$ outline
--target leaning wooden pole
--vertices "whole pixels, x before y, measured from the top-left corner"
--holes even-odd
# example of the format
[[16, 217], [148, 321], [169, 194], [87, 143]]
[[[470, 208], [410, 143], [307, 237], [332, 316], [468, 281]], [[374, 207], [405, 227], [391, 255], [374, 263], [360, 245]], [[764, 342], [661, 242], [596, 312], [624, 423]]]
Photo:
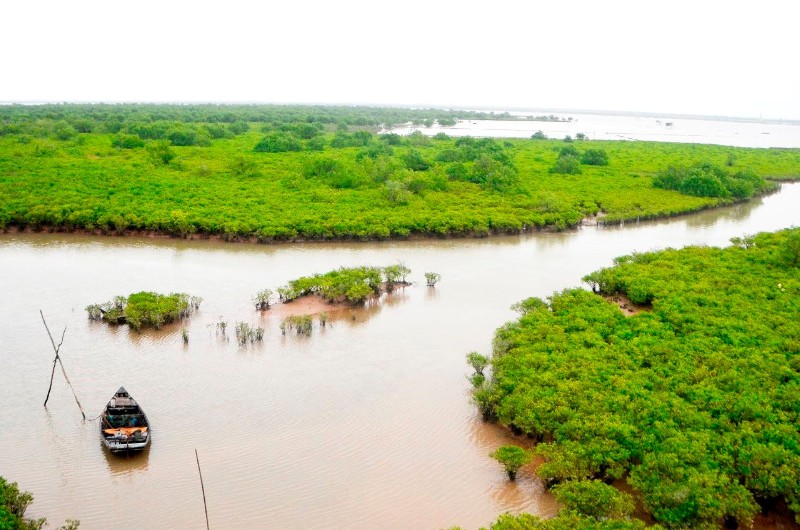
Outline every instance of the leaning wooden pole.
[[86, 416], [68, 377], [60, 357], [59, 352], [61, 346], [63, 342], [66, 330], [66, 325], [63, 331], [61, 341], [57, 347], [45, 319], [42, 311], [40, 309], [40, 314], [44, 325], [46, 329], [55, 353], [55, 358], [53, 362], [53, 368], [51, 375], [50, 385], [48, 391], [44, 404], [45, 408], [49, 397], [52, 386], [56, 361], [60, 365], [62, 372], [67, 383], [71, 390], [84, 420], [86, 420]]
[[[44, 402], [44, 406], [46, 407], [51, 392], [54, 376], [54, 374], [57, 362], [57, 357], [53, 359], [53, 364], [51, 373], [51, 377], [48, 389], [46, 398]], [[58, 347], [54, 346], [56, 350], [56, 355], [58, 355], [58, 350], [63, 342], [63, 338], [66, 330], [66, 326], [62, 335], [62, 340]], [[51, 340], [52, 342], [52, 335]], [[48, 332], [49, 335], [49, 329]]]
[[204, 489], [204, 485], [199, 460], [197, 449], [195, 449], [195, 452], [198, 469], [201, 484], [201, 488], [203, 497], [204, 505], [207, 530], [210, 530], [208, 516], [206, 498]]

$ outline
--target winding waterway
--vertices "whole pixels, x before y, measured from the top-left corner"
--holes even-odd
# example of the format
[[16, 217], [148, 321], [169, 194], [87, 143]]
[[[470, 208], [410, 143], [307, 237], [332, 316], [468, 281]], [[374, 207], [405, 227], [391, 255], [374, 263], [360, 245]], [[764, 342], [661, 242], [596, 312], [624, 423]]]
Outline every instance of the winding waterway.
[[[557, 506], [529, 471], [512, 485], [487, 454], [509, 438], [503, 430], [483, 423], [469, 401], [465, 353], [474, 350], [488, 353], [495, 328], [516, 316], [509, 306], [527, 296], [546, 297], [554, 291], [580, 285], [580, 278], [625, 253], [689, 245], [726, 245], [730, 237], [800, 225], [800, 183], [792, 183], [778, 193], [740, 205], [667, 220], [615, 227], [584, 227], [576, 231], [481, 239], [259, 246], [202, 241], [43, 234], [0, 235], [0, 399], [0, 473], [35, 494], [29, 516], [47, 516], [54, 523], [77, 517], [85, 529], [109, 528], [114, 520], [144, 528], [201, 528], [205, 523], [194, 449], [200, 454], [211, 528], [474, 528], [509, 510], [552, 515]], [[363, 310], [339, 312], [331, 324], [307, 337], [280, 334], [278, 315], [253, 311], [250, 299], [260, 288], [274, 288], [297, 276], [360, 264], [386, 265], [400, 260], [411, 268], [414, 284]], [[48, 409], [42, 408], [54, 355], [38, 314], [41, 308], [55, 334], [67, 327], [62, 352], [64, 364], [88, 417], [96, 417], [112, 393], [123, 384], [143, 406], [153, 426], [153, 444], [146, 453], [125, 459], [105, 453], [94, 421], [83, 422], [64, 379], [57, 373]], [[141, 334], [88, 321], [84, 306], [140, 290], [187, 292], [204, 298], [200, 311], [188, 321], [189, 345], [183, 345], [179, 326]], [[216, 335], [210, 327], [221, 319], [261, 325], [267, 330], [264, 344], [243, 348]], [[434, 290], [423, 285], [425, 271], [439, 272], [443, 279]]]

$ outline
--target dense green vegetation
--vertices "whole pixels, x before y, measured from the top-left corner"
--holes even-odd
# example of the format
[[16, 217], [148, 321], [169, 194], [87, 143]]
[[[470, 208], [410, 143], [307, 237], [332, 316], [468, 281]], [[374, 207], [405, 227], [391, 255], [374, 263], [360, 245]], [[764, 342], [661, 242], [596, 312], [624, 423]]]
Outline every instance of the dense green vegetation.
[[111, 300], [102, 304], [93, 304], [86, 307], [89, 317], [94, 320], [101, 320], [113, 324], [125, 323], [138, 330], [144, 327], [152, 327], [158, 329], [164, 325], [187, 317], [194, 311], [198, 309], [202, 300], [198, 297], [191, 296], [183, 293], [174, 293], [166, 295], [150, 292], [139, 292], [132, 294], [128, 297], [118, 296]]
[[[15, 225], [32, 229], [90, 230], [105, 233], [144, 231], [176, 235], [209, 234], [231, 239], [275, 240], [407, 237], [411, 235], [483, 235], [549, 227], [559, 229], [575, 226], [584, 217], [604, 211], [604, 222], [665, 216], [731, 202], [766, 189], [755, 180], [800, 178], [800, 150], [647, 143], [513, 139], [505, 141], [420, 135], [373, 134], [380, 124], [482, 117], [459, 111], [326, 107], [178, 105], [17, 105], [0, 107], [0, 229]], [[704, 167], [724, 167], [734, 184], [729, 193], [687, 195], [684, 188], [654, 187], [652, 179], [672, 168]]]
[[384, 267], [371, 267], [367, 266], [347, 268], [343, 267], [339, 269], [322, 274], [317, 274], [292, 280], [286, 285], [276, 290], [281, 300], [289, 302], [299, 297], [314, 294], [318, 295], [330, 302], [348, 302], [354, 304], [363, 303], [367, 298], [381, 294], [382, 288], [391, 291], [395, 284], [406, 284], [406, 277], [411, 271], [401, 263]]
[[646, 526], [644, 522], [630, 517], [634, 509], [634, 501], [630, 495], [598, 480], [582, 480], [563, 483], [553, 488], [553, 494], [562, 506], [556, 517], [545, 520], [530, 514], [511, 515], [506, 513], [490, 526], [490, 530], [643, 530], [647, 528], [654, 530], [662, 530], [661, 525]]
[[632, 496], [620, 491], [610, 485], [598, 480], [575, 480], [556, 485], [552, 490], [555, 497], [567, 511], [580, 515], [591, 517], [597, 520], [617, 519], [626, 518], [634, 512], [634, 502]]
[[564, 512], [553, 518], [547, 520], [528, 514], [522, 514], [517, 516], [506, 514], [500, 517], [495, 523], [490, 526], [490, 530], [643, 530], [647, 528], [651, 530], [661, 530], [660, 525], [647, 526], [641, 521], [633, 519], [611, 519], [601, 520], [569, 512]]
[[742, 170], [735, 172], [728, 172], [721, 167], [706, 162], [692, 167], [669, 167], [664, 171], [657, 174], [653, 181], [655, 187], [674, 190], [690, 195], [701, 197], [733, 197], [738, 199], [749, 198], [757, 194], [773, 189], [774, 185], [766, 181], [751, 170]]
[[489, 455], [502, 464], [510, 480], [515, 480], [518, 470], [529, 462], [532, 458], [531, 453], [517, 446], [511, 445], [506, 445], [498, 448]]
[[186, 124], [205, 124], [212, 138], [225, 136], [228, 129], [233, 135], [246, 132], [250, 123], [260, 123], [300, 126], [304, 124], [334, 126], [380, 127], [411, 123], [415, 125], [433, 125], [434, 121], [453, 126], [456, 119], [535, 120], [540, 117], [529, 116], [524, 118], [512, 116], [508, 113], [480, 112], [460, 110], [390, 108], [346, 106], [197, 104], [47, 104], [43, 105], [0, 105], [0, 120], [3, 124], [0, 134], [17, 133], [35, 134], [39, 128], [55, 127], [61, 135], [68, 137], [80, 133], [102, 132], [117, 133], [135, 124], [138, 130], [156, 131]]
[[[555, 294], [546, 301], [530, 298], [517, 305], [522, 317], [500, 328], [495, 336], [491, 378], [477, 386], [473, 397], [485, 416], [538, 440], [535, 452], [546, 460], [536, 471], [552, 485], [589, 479], [626, 480], [654, 518], [668, 528], [717, 528], [726, 522], [749, 526], [755, 514], [783, 502], [797, 515], [800, 510], [800, 227], [776, 233], [736, 238], [728, 249], [693, 247], [619, 257], [615, 265], [584, 277], [594, 290], [607, 295], [622, 293], [649, 309], [627, 318], [617, 307], [591, 292], [574, 288]], [[554, 528], [562, 526], [514, 526], [510, 523], [497, 528]], [[591, 515], [583, 502], [582, 515]]]
[[[34, 519], [29, 519], [24, 516], [27, 509], [33, 501], [33, 497], [30, 492], [20, 491], [16, 482], [10, 483], [0, 475], [0, 530], [41, 530], [46, 524], [46, 518]], [[79, 522], [74, 520], [69, 520], [58, 530], [76, 530], [79, 526]]]

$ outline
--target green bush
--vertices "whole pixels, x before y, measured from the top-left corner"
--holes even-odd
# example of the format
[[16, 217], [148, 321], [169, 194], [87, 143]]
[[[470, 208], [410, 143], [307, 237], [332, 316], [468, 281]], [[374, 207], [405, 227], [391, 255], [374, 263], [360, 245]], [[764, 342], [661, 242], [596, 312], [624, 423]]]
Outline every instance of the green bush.
[[637, 520], [628, 520], [614, 519], [602, 521], [572, 513], [561, 513], [555, 517], [548, 519], [543, 519], [530, 514], [524, 513], [519, 515], [505, 514], [499, 517], [497, 521], [490, 526], [490, 530], [663, 530], [660, 525], [647, 526], [644, 522]]
[[738, 199], [751, 198], [754, 194], [769, 190], [772, 186], [751, 170], [742, 170], [732, 174], [720, 167], [710, 163], [704, 163], [692, 166], [672, 166], [656, 175], [653, 180], [653, 185], [658, 188], [674, 190], [684, 194], [700, 197], [707, 197], [724, 198], [733, 197]]
[[91, 319], [101, 319], [109, 323], [115, 324], [126, 322], [133, 328], [138, 330], [142, 328], [151, 327], [158, 329], [164, 325], [186, 317], [199, 308], [202, 299], [182, 293], [173, 293], [169, 295], [164, 295], [152, 292], [138, 292], [126, 297], [118, 296], [108, 303], [90, 305], [86, 309]]
[[167, 131], [166, 137], [173, 146], [191, 146], [199, 144], [199, 136], [197, 132], [194, 128], [187, 126], [175, 126]]
[[567, 174], [581, 174], [582, 171], [578, 157], [573, 156], [559, 156], [553, 166], [549, 170], [550, 173]]
[[312, 294], [316, 294], [331, 302], [348, 302], [354, 304], [363, 303], [368, 298], [381, 292], [382, 282], [393, 283], [411, 273], [409, 269], [401, 264], [387, 267], [363, 267], [342, 268], [322, 274], [317, 274], [292, 280], [286, 285], [277, 289], [280, 298], [287, 302], [299, 297]]
[[407, 168], [413, 171], [424, 171], [430, 168], [430, 163], [425, 160], [419, 151], [414, 149], [410, 149], [403, 155], [402, 160]]
[[[20, 491], [17, 483], [10, 483], [0, 475], [0, 529], [5, 530], [40, 530], [46, 526], [47, 522], [45, 518], [35, 519], [30, 519], [25, 517], [25, 512], [34, 499], [30, 492]], [[73, 520], [69, 520], [58, 530], [77, 530], [79, 526], [79, 521]]]
[[165, 141], [159, 140], [160, 141], [155, 141], [146, 146], [152, 161], [156, 164], [168, 165], [178, 155], [169, 147], [169, 143]]
[[501, 446], [489, 455], [502, 464], [510, 480], [515, 480], [519, 469], [531, 461], [532, 457], [531, 453], [517, 446]]
[[112, 142], [112, 146], [123, 149], [132, 149], [144, 147], [144, 142], [139, 136], [127, 134], [118, 134], [113, 138]]
[[634, 510], [634, 504], [632, 496], [622, 492], [613, 487], [598, 480], [582, 480], [580, 481], [569, 481], [555, 486], [552, 490], [553, 494], [566, 510], [585, 516], [591, 517], [597, 520], [603, 520], [611, 518], [623, 518], [631, 515]]
[[255, 145], [254, 150], [256, 152], [279, 153], [293, 151], [299, 151], [303, 150], [303, 144], [299, 139], [289, 134], [277, 132], [273, 132], [266, 135]]
[[605, 150], [599, 149], [587, 149], [581, 156], [581, 164], [602, 166], [609, 165], [608, 156]]

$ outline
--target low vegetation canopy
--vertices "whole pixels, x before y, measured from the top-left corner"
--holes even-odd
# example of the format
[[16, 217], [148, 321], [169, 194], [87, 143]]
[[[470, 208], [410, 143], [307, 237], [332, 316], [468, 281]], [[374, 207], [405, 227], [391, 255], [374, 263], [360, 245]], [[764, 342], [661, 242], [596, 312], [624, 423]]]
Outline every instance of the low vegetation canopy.
[[[629, 501], [609, 497], [607, 505], [595, 507], [590, 500], [600, 494], [584, 495], [598, 486], [567, 487], [572, 481], [625, 479], [657, 522], [669, 528], [717, 528], [735, 522], [748, 527], [758, 512], [783, 501], [796, 515], [800, 509], [800, 227], [784, 231], [737, 238], [729, 248], [692, 247], [618, 257], [615, 266], [588, 275], [585, 279], [600, 294], [624, 294], [647, 309], [629, 318], [599, 295], [575, 288], [554, 294], [546, 301], [534, 298], [519, 303], [520, 318], [500, 328], [495, 336], [491, 378], [479, 385], [473, 397], [485, 415], [537, 440], [536, 453], [545, 460], [537, 472], [566, 497], [577, 499], [581, 515], [629, 513]], [[501, 523], [497, 528], [546, 528], [550, 526], [510, 526]]]
[[425, 236], [478, 235], [546, 228], [561, 229], [577, 225], [584, 217], [603, 212], [605, 223], [678, 214], [746, 198], [771, 188], [764, 180], [800, 178], [800, 149], [750, 149], [719, 146], [631, 142], [450, 138], [444, 132], [434, 136], [377, 134], [383, 126], [412, 121], [422, 126], [462, 119], [513, 117], [457, 111], [325, 107], [176, 105], [0, 105], [0, 230], [13, 225], [30, 229], [85, 230], [109, 233], [143, 231], [186, 237], [196, 234], [213, 235], [232, 240], [246, 238], [262, 241], [309, 239], [377, 239]]
[[189, 316], [194, 311], [199, 308], [201, 302], [200, 298], [181, 293], [174, 293], [167, 295], [151, 292], [138, 292], [126, 297], [118, 296], [108, 302], [87, 306], [86, 309], [91, 319], [104, 321], [113, 324], [126, 323], [135, 329], [150, 327], [157, 329], [164, 325]]
[[276, 290], [281, 300], [289, 302], [299, 297], [314, 294], [318, 295], [330, 302], [348, 302], [354, 304], [363, 303], [367, 298], [378, 295], [385, 289], [390, 290], [396, 283], [405, 284], [407, 275], [412, 271], [401, 264], [382, 267], [363, 266], [359, 267], [342, 268], [322, 274], [316, 274], [299, 278], [291, 281], [286, 285]]
[[[33, 501], [33, 495], [29, 492], [20, 490], [16, 482], [9, 482], [4, 477], [0, 476], [0, 530], [41, 530], [47, 526], [46, 518], [32, 519], [24, 517], [26, 510]], [[59, 527], [58, 530], [77, 530], [80, 525], [78, 520], [67, 520], [65, 524]]]

